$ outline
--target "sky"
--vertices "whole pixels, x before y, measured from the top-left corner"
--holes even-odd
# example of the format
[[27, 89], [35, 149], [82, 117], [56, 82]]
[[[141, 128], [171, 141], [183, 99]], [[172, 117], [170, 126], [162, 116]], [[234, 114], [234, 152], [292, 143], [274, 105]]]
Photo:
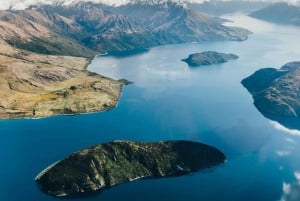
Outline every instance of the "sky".
[[[0, 10], [4, 10], [9, 8], [12, 7], [15, 9], [23, 9], [29, 6], [29, 5], [33, 5], [36, 3], [43, 3], [50, 4], [54, 2], [55, 1], [62, 1], [66, 3], [64, 4], [68, 4], [73, 1], [80, 1], [78, 0], [0, 0], [1, 1], [2, 1], [0, 5]], [[99, 2], [104, 3], [110, 5], [117, 5], [126, 4], [126, 3], [131, 0], [80, 0], [83, 1], [88, 1]], [[295, 3], [300, 3], [300, 0], [262, 0], [263, 1], [286, 1], [294, 4]], [[204, 1], [210, 1], [208, 0], [178, 0], [179, 1], [183, 1], [200, 3]], [[252, 0], [247, 0], [250, 1], [254, 1]], [[223, 1], [227, 1], [229, 0], [225, 0]], [[260, 1], [260, 0], [256, 0], [256, 1]], [[172, 0], [175, 1], [177, 1], [176, 0]], [[147, 0], [143, 0], [145, 1]]]

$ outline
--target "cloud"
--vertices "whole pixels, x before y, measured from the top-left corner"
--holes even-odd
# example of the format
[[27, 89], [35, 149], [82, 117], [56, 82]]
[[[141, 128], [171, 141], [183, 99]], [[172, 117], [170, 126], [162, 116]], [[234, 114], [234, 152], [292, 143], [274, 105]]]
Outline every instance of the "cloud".
[[297, 172], [294, 172], [294, 176], [296, 180], [294, 183], [289, 183], [283, 182], [282, 189], [283, 193], [281, 197], [280, 201], [299, 201], [300, 199], [300, 173], [299, 171], [295, 171]]
[[289, 151], [279, 150], [275, 152], [277, 153], [276, 154], [280, 157], [283, 157], [291, 155], [290, 154], [290, 152]]
[[6, 0], [6, 1], [1, 3], [0, 8], [2, 10], [8, 9], [11, 7], [18, 10], [24, 9], [29, 6], [31, 5], [40, 4], [45, 4], [62, 3], [66, 5], [70, 4], [74, 2], [88, 2], [103, 3], [109, 5], [120, 5], [128, 3], [131, 0]]
[[295, 142], [296, 141], [291, 138], [286, 138], [285, 140], [286, 142], [294, 144]]
[[292, 135], [299, 136], [300, 136], [300, 131], [298, 130], [293, 129], [289, 129], [283, 126], [277, 122], [273, 121], [270, 121], [270, 123], [273, 127], [274, 126], [275, 129], [285, 132]]
[[[51, 4], [57, 2], [64, 2], [64, 4], [69, 4], [73, 2], [83, 1], [88, 2], [103, 3], [109, 5], [116, 6], [126, 4], [132, 0], [2, 0], [1, 4], [0, 5], [0, 10], [3, 10], [8, 9], [11, 7], [15, 9], [23, 9], [31, 5], [34, 5], [40, 3], [47, 4]], [[244, 1], [251, 1], [251, 2], [255, 1], [276, 2], [288, 2], [292, 4], [299, 4], [300, 0], [241, 0]], [[178, 2], [183, 2], [200, 3], [207, 2], [211, 0], [173, 0], [171, 1]], [[135, 1], [144, 1], [148, 2], [150, 0], [133, 0]], [[167, 0], [151, 0], [154, 1], [169, 1]], [[222, 1], [236, 1], [234, 0], [219, 0]]]
[[294, 175], [300, 185], [300, 172], [299, 171], [295, 171], [297, 172], [294, 172]]

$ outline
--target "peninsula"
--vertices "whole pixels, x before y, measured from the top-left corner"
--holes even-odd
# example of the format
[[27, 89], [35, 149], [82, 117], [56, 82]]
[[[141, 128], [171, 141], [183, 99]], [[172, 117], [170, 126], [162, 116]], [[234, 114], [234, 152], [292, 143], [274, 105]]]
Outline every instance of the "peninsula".
[[207, 65], [218, 64], [227, 62], [230, 60], [234, 59], [238, 59], [238, 56], [234, 54], [229, 54], [221, 53], [213, 51], [205, 51], [200, 53], [190, 54], [187, 59], [182, 59], [182, 61], [186, 62], [189, 66], [193, 67]]
[[128, 83], [124, 80], [115, 80], [98, 75], [87, 71], [85, 67], [89, 64], [90, 59], [80, 57], [45, 55], [30, 52], [15, 48], [0, 40], [0, 119], [30, 118], [37, 118], [65, 114], [72, 114], [92, 112], [107, 110], [112, 108], [116, 105], [120, 95], [122, 87]]
[[254, 100], [254, 104], [259, 111], [266, 117], [276, 121], [289, 128], [296, 129], [300, 129], [300, 62], [293, 62], [285, 64], [281, 69], [267, 68], [259, 70], [252, 75], [246, 78], [242, 81], [243, 86], [252, 94]]
[[42, 191], [53, 196], [70, 196], [103, 190], [119, 184], [143, 178], [157, 178], [175, 176], [186, 174], [217, 165], [225, 162], [225, 155], [220, 151], [213, 147], [201, 143], [188, 141], [166, 141], [151, 143], [147, 143], [127, 141], [115, 141], [91, 147], [77, 152], [69, 156], [65, 159], [50, 166], [40, 173], [36, 178], [36, 182], [40, 184]]

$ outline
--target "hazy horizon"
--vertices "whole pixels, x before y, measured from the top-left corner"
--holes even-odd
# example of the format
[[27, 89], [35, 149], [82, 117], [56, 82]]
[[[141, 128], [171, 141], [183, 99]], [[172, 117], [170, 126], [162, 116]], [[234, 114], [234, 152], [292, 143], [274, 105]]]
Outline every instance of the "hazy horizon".
[[[54, 2], [64, 2], [65, 4], [69, 4], [73, 2], [84, 1], [84, 2], [88, 2], [103, 3], [109, 5], [116, 6], [128, 3], [129, 2], [133, 0], [54, 0], [56, 1], [48, 0], [7, 0], [0, 5], [0, 10], [5, 10], [11, 8], [13, 8], [19, 10], [25, 9], [26, 7], [39, 3], [50, 4]], [[255, 1], [268, 2], [288, 2], [292, 4], [299, 4], [300, 2], [299, 0], [251, 0], [251, 1], [251, 2]], [[200, 3], [207, 2], [211, 0], [170, 0], [172, 1], [179, 2]], [[214, 1], [250, 1], [250, 0], [213, 0]], [[157, 0], [158, 1], [169, 1], [167, 0]], [[142, 1], [148, 1], [146, 0], [139, 0]], [[153, 1], [157, 1], [155, 0], [153, 0]]]

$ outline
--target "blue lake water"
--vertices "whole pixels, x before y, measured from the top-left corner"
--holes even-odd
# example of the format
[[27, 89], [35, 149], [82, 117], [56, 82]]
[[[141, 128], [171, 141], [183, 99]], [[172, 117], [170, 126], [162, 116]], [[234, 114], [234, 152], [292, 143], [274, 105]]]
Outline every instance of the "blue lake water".
[[[279, 67], [290, 61], [300, 60], [300, 28], [270, 24], [241, 15], [225, 16], [234, 22], [230, 24], [245, 27], [254, 32], [246, 42], [231, 42], [197, 43], [163, 46], [154, 48], [140, 54], [123, 57], [102, 56], [96, 57], [88, 69], [116, 79], [125, 78], [135, 83], [125, 87], [118, 105], [115, 109], [105, 112], [92, 114], [69, 116], [61, 116], [35, 120], [10, 120], [0, 121], [0, 201], [18, 201], [22, 200], [39, 201], [52, 201], [60, 199], [41, 193], [34, 181], [35, 176], [47, 166], [82, 148], [101, 143], [118, 139], [152, 141], [179, 139], [198, 141], [215, 146], [223, 151], [228, 157], [227, 163], [218, 167], [175, 178], [141, 180], [126, 184], [123, 184], [90, 197], [76, 198], [80, 200], [123, 201], [135, 200], [152, 201], [156, 200], [171, 201], [228, 201], [254, 201], [299, 200], [300, 160], [300, 131], [289, 130], [263, 117], [255, 108], [251, 96], [241, 85], [240, 81], [258, 69], [264, 67]], [[239, 59], [223, 64], [197, 68], [190, 68], [180, 60], [189, 54], [208, 50], [239, 54]]]

